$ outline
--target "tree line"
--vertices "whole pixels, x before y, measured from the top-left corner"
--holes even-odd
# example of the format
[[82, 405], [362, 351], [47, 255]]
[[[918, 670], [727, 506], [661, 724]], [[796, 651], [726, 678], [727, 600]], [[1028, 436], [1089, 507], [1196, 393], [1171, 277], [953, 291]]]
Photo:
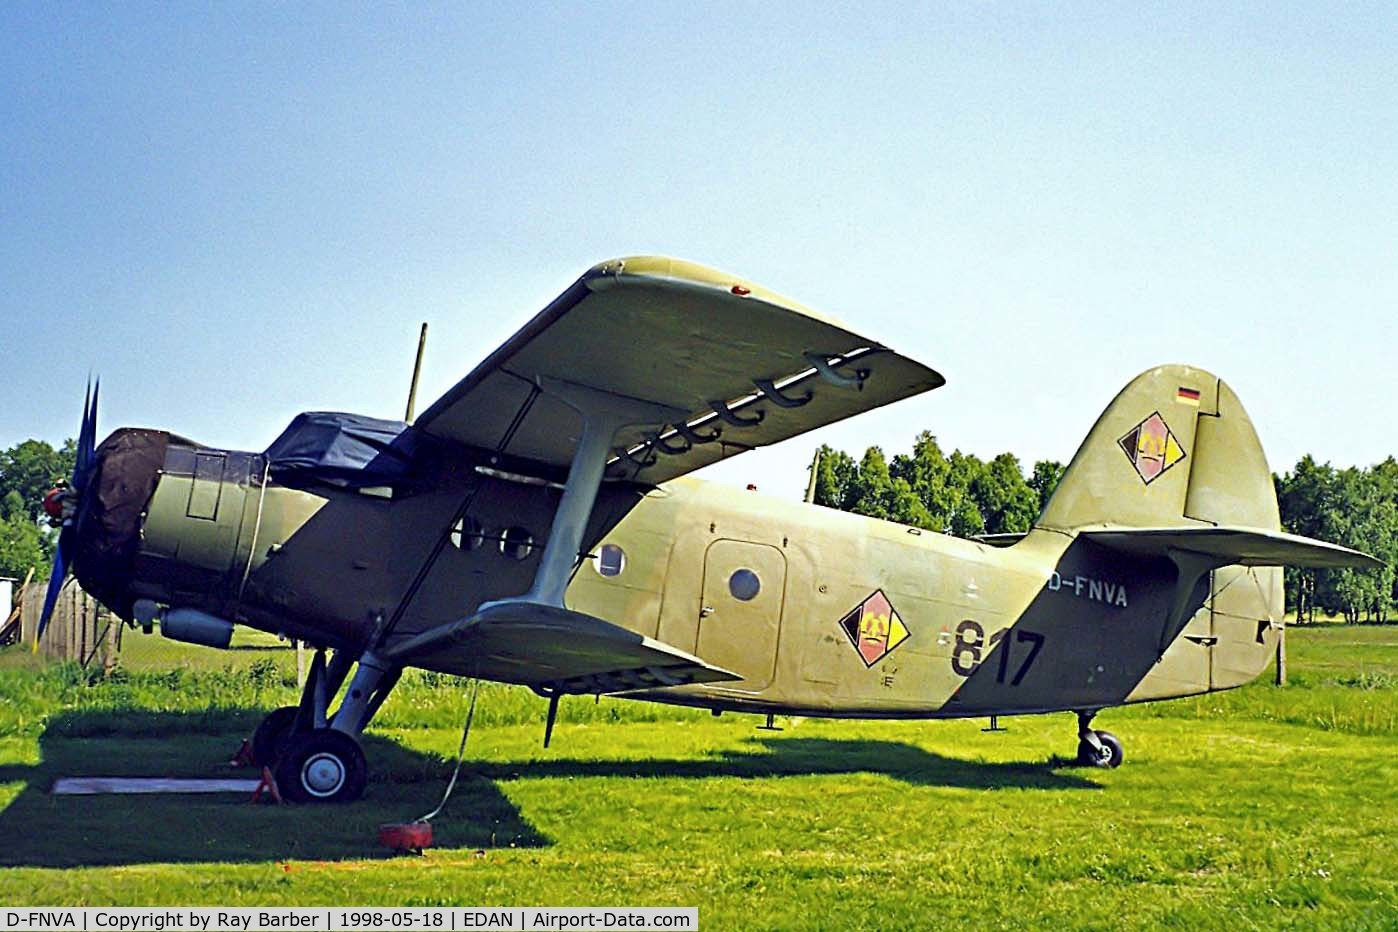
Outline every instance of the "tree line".
[[1288, 610], [1295, 610], [1299, 621], [1313, 620], [1317, 612], [1342, 615], [1349, 621], [1388, 621], [1393, 615], [1398, 592], [1395, 570], [1398, 566], [1398, 462], [1391, 456], [1369, 469], [1337, 469], [1305, 455], [1288, 474], [1274, 477], [1284, 528], [1295, 533], [1343, 544], [1376, 556], [1387, 565], [1379, 571], [1287, 569]]
[[[1006, 451], [987, 461], [958, 450], [946, 455], [930, 431], [916, 436], [911, 452], [887, 458], [881, 447], [870, 446], [858, 461], [847, 453], [822, 445], [814, 479], [814, 501], [823, 505], [964, 538], [1028, 531], [1056, 488], [1066, 467], [1056, 460], [1039, 460], [1026, 475], [1017, 456]], [[1388, 565], [1382, 570], [1286, 570], [1287, 607], [1304, 622], [1319, 614], [1342, 615], [1350, 621], [1387, 621], [1398, 601], [1398, 462], [1392, 457], [1369, 469], [1337, 469], [1305, 455], [1290, 472], [1273, 476], [1285, 530], [1341, 544], [1375, 555]], [[0, 576], [22, 578], [33, 567], [37, 578], [46, 578], [56, 540], [42, 513], [42, 497], [59, 481], [71, 474], [76, 449], [72, 439], [58, 448], [32, 438], [0, 452]]]
[[[814, 500], [817, 504], [965, 538], [1028, 531], [1050, 498], [1066, 467], [1056, 460], [1039, 460], [1026, 475], [1017, 457], [1008, 451], [986, 461], [958, 450], [946, 455], [930, 431], [917, 435], [910, 453], [888, 457], [880, 447], [870, 446], [858, 461], [845, 452], [822, 445], [815, 467]], [[1398, 462], [1392, 457], [1369, 469], [1337, 469], [1306, 455], [1288, 473], [1273, 476], [1284, 530], [1367, 551], [1388, 564], [1382, 570], [1286, 570], [1287, 607], [1302, 621], [1313, 621], [1317, 613], [1342, 616], [1351, 621], [1388, 621], [1398, 600]]]

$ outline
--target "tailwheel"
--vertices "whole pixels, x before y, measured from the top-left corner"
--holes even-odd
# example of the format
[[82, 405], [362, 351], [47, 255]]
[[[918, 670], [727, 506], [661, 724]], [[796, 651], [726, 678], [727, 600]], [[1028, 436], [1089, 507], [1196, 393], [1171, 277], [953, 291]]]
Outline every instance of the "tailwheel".
[[325, 727], [290, 737], [278, 758], [274, 772], [280, 793], [286, 800], [302, 803], [348, 803], [362, 797], [367, 781], [367, 766], [363, 752], [355, 738]]
[[1096, 745], [1085, 736], [1080, 738], [1077, 755], [1077, 760], [1081, 765], [1112, 769], [1119, 767], [1123, 760], [1123, 748], [1121, 742], [1112, 733], [1101, 730], [1090, 732], [1096, 739]]
[[283, 706], [269, 713], [258, 726], [251, 739], [251, 747], [254, 763], [258, 766], [272, 766], [276, 761], [282, 748], [291, 736], [298, 710], [296, 706]]

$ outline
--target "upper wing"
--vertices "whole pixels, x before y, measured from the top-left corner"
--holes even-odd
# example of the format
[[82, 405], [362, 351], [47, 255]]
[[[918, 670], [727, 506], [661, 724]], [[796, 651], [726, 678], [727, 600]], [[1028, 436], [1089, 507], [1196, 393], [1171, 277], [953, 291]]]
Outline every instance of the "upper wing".
[[774, 443], [837, 420], [945, 384], [936, 372], [795, 303], [744, 280], [691, 263], [656, 256], [615, 260], [595, 266], [433, 405], [417, 420], [417, 428], [439, 437], [559, 467], [569, 465], [581, 430], [581, 417], [556, 397], [540, 390], [540, 379], [557, 379], [689, 414], [670, 422], [636, 425], [620, 431], [608, 475], [658, 484], [738, 452]]

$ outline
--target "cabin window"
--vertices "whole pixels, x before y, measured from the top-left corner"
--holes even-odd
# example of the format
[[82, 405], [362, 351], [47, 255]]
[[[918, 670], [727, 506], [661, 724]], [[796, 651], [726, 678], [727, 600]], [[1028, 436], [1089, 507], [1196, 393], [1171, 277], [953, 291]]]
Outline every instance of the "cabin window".
[[473, 551], [481, 547], [485, 538], [484, 530], [475, 519], [468, 517], [456, 522], [451, 532], [450, 539], [453, 546], [464, 551]]
[[513, 559], [522, 561], [530, 556], [534, 548], [534, 541], [532, 536], [526, 529], [519, 527], [510, 527], [503, 531], [500, 541], [500, 549], [502, 554]]
[[756, 573], [749, 569], [744, 568], [736, 570], [730, 577], [729, 582], [730, 593], [737, 599], [741, 601], [750, 601], [756, 597], [760, 591], [761, 583]]
[[593, 561], [596, 570], [602, 577], [615, 577], [620, 575], [625, 567], [626, 558], [623, 549], [619, 546], [611, 543], [602, 545]]

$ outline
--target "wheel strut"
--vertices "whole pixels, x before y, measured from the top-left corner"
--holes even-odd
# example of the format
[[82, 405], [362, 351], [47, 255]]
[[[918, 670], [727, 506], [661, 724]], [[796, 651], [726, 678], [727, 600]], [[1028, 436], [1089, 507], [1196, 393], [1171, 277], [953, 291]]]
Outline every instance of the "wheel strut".
[[1121, 742], [1109, 732], [1090, 728], [1092, 720], [1096, 713], [1095, 711], [1078, 712], [1079, 725], [1077, 761], [1083, 765], [1114, 769], [1122, 764], [1123, 754]]
[[1100, 753], [1102, 749], [1101, 743], [1097, 736], [1096, 732], [1091, 729], [1091, 724], [1098, 710], [1080, 711], [1076, 713], [1078, 718], [1078, 737], [1081, 742], [1087, 744]]

